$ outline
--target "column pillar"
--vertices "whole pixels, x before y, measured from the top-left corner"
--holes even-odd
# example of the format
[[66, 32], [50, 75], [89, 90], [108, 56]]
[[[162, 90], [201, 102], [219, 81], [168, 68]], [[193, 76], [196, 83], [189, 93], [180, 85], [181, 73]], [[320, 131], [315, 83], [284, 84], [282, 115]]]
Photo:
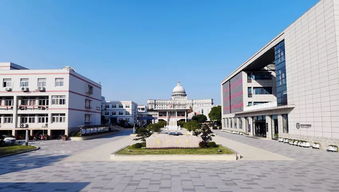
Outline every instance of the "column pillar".
[[241, 118], [242, 124], [242, 128], [243, 132], [245, 132], [246, 134], [247, 131], [246, 118], [244, 117]]
[[187, 122], [187, 111], [185, 109], [185, 122]]
[[267, 115], [265, 119], [266, 119], [266, 137], [267, 139], [271, 139], [273, 138], [272, 123], [272, 117], [269, 115]]
[[248, 117], [248, 124], [250, 136], [254, 136], [255, 134], [255, 130], [253, 124], [253, 117]]
[[16, 136], [15, 133], [16, 135], [15, 130], [15, 129], [12, 129], [12, 136]]
[[18, 109], [18, 101], [17, 96], [14, 96], [13, 99], [13, 120], [14, 128], [18, 127], [18, 117], [17, 113]]
[[279, 115], [277, 116], [278, 120], [278, 130], [279, 138], [283, 133], [283, 119], [282, 115]]

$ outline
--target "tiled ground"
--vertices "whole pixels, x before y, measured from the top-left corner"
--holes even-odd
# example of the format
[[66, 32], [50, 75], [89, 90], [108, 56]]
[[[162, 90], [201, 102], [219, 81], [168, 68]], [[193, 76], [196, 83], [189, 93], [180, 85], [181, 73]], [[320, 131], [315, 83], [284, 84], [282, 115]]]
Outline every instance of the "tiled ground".
[[70, 162], [61, 160], [75, 153], [103, 144], [116, 141], [128, 132], [124, 132], [117, 136], [79, 142], [48, 141], [39, 143], [41, 150], [34, 152], [0, 159], [0, 191], [120, 191], [171, 191], [175, 192], [186, 191], [246, 191], [250, 192], [255, 191], [265, 192], [278, 191], [339, 191], [339, 154], [295, 147], [273, 141], [248, 138], [244, 136], [232, 135], [224, 133], [217, 134], [234, 140], [293, 158], [295, 161], [247, 161], [243, 160], [232, 162], [179, 162], [109, 162], [105, 161], [95, 162]]

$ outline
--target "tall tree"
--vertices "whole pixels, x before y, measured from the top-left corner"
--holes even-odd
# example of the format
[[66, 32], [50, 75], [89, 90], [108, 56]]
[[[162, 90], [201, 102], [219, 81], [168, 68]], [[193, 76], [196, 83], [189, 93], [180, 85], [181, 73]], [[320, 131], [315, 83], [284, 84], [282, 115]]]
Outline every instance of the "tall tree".
[[221, 120], [221, 106], [215, 106], [217, 107], [213, 107], [210, 112], [209, 115], [210, 120], [219, 122], [220, 124]]
[[192, 120], [194, 120], [198, 122], [199, 123], [203, 123], [207, 121], [207, 117], [205, 115], [201, 114], [197, 115], [196, 115], [192, 117]]

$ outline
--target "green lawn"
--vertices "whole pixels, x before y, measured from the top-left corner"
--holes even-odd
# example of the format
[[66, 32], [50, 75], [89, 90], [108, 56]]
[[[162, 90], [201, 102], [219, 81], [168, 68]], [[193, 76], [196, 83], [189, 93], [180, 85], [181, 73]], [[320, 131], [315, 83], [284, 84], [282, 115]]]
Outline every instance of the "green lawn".
[[[137, 149], [130, 146], [127, 147], [120, 150], [121, 151], [116, 152], [116, 154], [121, 155], [173, 155], [180, 154], [185, 155], [183, 154], [192, 155], [204, 155], [223, 154], [235, 154], [232, 150], [227, 148], [220, 145], [218, 147], [210, 148], [205, 148], [185, 149], [151, 149], [141, 148]], [[221, 152], [217, 152], [220, 148]]]
[[4, 155], [13, 154], [21, 152], [28, 151], [33, 149], [37, 149], [36, 148], [35, 146], [30, 146], [18, 145], [15, 145], [11, 146], [6, 146], [0, 147], [0, 157]]

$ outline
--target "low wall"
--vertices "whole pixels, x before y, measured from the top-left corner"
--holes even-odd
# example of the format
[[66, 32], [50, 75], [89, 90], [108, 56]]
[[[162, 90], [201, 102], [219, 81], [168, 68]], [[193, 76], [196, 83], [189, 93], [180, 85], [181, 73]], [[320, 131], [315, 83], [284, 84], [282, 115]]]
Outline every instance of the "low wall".
[[113, 131], [113, 132], [104, 133], [95, 135], [86, 136], [74, 137], [70, 137], [70, 140], [73, 141], [80, 141], [93, 139], [102, 137], [114, 134], [115, 133], [117, 133], [117, 131]]
[[146, 141], [146, 148], [199, 148], [199, 143], [202, 141], [200, 137], [198, 137], [190, 135], [183, 135], [177, 136], [165, 134], [154, 134], [147, 138]]

